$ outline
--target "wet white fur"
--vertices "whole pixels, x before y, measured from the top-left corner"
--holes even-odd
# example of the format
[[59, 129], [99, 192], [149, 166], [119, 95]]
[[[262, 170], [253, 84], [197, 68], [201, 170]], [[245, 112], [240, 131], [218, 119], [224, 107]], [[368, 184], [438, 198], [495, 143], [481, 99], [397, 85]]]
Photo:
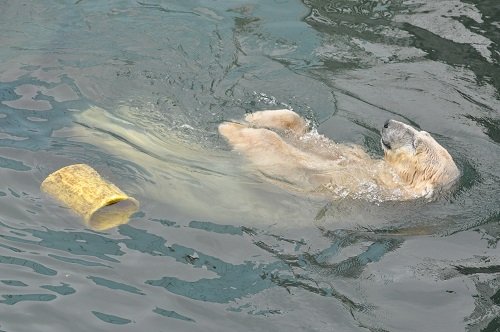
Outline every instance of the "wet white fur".
[[[388, 139], [393, 139], [392, 144], [398, 148], [384, 149], [384, 159], [373, 158], [359, 146], [355, 145], [338, 144], [315, 132], [309, 132], [307, 122], [292, 110], [258, 111], [247, 115], [243, 123], [225, 122], [219, 126], [219, 131], [235, 150], [243, 154], [259, 172], [279, 185], [298, 191], [325, 194], [335, 199], [346, 197], [360, 198], [377, 201], [390, 200], [405, 200], [423, 197], [430, 198], [434, 196], [436, 189], [445, 187], [456, 180], [460, 174], [450, 154], [427, 133], [391, 119], [391, 126], [382, 134]], [[401, 133], [397, 131], [405, 131], [406, 138], [412, 138], [411, 142], [404, 141], [398, 142]]]

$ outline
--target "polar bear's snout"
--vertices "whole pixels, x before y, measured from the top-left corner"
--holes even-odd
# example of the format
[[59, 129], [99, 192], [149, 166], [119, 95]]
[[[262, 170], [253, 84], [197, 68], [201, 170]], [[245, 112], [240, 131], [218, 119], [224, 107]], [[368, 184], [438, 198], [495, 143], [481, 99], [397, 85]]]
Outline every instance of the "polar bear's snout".
[[414, 143], [416, 134], [418, 131], [412, 127], [401, 122], [394, 120], [390, 119], [385, 122], [381, 132], [381, 144], [384, 150], [393, 150], [401, 148], [406, 148], [414, 151]]

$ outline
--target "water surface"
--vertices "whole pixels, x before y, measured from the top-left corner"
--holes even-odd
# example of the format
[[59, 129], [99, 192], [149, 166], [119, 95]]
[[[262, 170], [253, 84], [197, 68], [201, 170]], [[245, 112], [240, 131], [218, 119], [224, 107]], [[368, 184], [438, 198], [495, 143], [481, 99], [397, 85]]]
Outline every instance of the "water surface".
[[[351, 1], [347, 0], [261, 1], [76, 1], [72, 3], [57, 1], [0, 1], [0, 247], [0, 331], [174, 330], [179, 331], [499, 331], [500, 327], [500, 254], [497, 244], [500, 238], [500, 129], [499, 8], [495, 1]], [[435, 201], [392, 202], [380, 203], [350, 200], [332, 202], [285, 191], [266, 182], [218, 136], [216, 128], [223, 119], [241, 119], [246, 112], [272, 108], [291, 108], [314, 122], [319, 132], [337, 141], [362, 144], [373, 156], [381, 156], [379, 128], [390, 117], [430, 132], [454, 157], [463, 175], [454, 191]], [[141, 210], [125, 225], [101, 233], [87, 229], [78, 217], [40, 192], [39, 183], [51, 172], [70, 163], [86, 163], [141, 202]]]

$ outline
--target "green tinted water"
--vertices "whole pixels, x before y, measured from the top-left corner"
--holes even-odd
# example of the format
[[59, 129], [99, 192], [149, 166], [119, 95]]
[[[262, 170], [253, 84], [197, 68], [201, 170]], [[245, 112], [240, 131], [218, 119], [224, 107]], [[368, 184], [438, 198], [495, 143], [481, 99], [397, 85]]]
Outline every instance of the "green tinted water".
[[[237, 2], [212, 1], [100, 2], [81, 0], [70, 3], [60, 2], [0, 1], [0, 198], [0, 331], [170, 330], [177, 331], [288, 331], [498, 331], [499, 301], [499, 155], [499, 7], [494, 1], [261, 1]], [[428, 131], [453, 155], [463, 173], [458, 188], [435, 202], [375, 203], [360, 201], [329, 202], [285, 192], [263, 181], [217, 134], [216, 126], [225, 119], [238, 119], [251, 110], [290, 107], [313, 121], [320, 132], [337, 141], [359, 143], [375, 155], [381, 155], [379, 129], [387, 118], [396, 118]], [[90, 231], [68, 210], [39, 192], [39, 184], [51, 171], [71, 163], [86, 163], [141, 202], [141, 211], [126, 225], [104, 232]]]

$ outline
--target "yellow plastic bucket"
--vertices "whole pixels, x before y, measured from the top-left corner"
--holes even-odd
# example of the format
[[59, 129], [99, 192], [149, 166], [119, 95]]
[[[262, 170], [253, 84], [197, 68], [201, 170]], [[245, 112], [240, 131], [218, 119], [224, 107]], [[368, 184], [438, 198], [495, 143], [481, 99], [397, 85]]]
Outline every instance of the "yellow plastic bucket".
[[89, 228], [99, 231], [109, 229], [116, 226], [127, 223], [131, 215], [139, 209], [139, 202], [135, 199], [127, 195], [113, 184], [104, 179], [91, 167], [85, 164], [76, 164], [61, 168], [48, 176], [41, 184], [41, 190], [63, 203], [82, 217]]

